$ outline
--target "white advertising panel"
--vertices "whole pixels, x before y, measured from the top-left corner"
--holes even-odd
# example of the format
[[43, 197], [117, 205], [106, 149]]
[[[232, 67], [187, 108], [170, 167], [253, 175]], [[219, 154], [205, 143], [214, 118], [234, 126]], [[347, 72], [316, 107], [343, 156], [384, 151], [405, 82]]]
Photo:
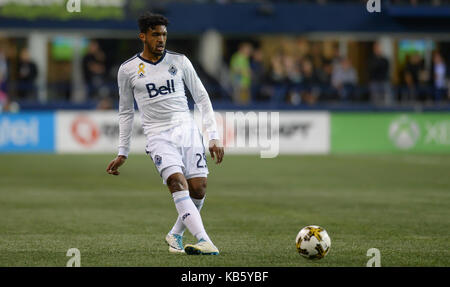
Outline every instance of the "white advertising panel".
[[[279, 154], [324, 154], [330, 152], [330, 118], [328, 112], [280, 112], [272, 111], [240, 112], [231, 111], [227, 112], [220, 112], [216, 117], [219, 128], [219, 132], [222, 136], [227, 153], [250, 154], [259, 153], [264, 157], [273, 157]], [[265, 150], [268, 156], [263, 156]], [[271, 129], [271, 133], [267, 132]]]
[[[87, 112], [80, 111], [76, 112], [58, 112], [56, 118], [56, 149], [58, 153], [117, 153], [118, 149], [118, 136], [119, 130], [118, 119], [118, 115], [117, 111], [99, 111]], [[136, 112], [134, 119], [131, 149], [134, 152], [139, 152], [144, 153], [146, 144], [146, 140], [142, 130], [139, 116]]]
[[[267, 153], [269, 158], [280, 154], [321, 154], [328, 153], [330, 149], [330, 118], [328, 112], [280, 112], [262, 111], [250, 112], [222, 111], [216, 113], [218, 128], [227, 153], [250, 154]], [[58, 112], [56, 118], [56, 149], [58, 153], [117, 153], [119, 125], [117, 111], [93, 111], [87, 112], [77, 111], [75, 112]], [[145, 153], [146, 139], [142, 129], [138, 112], [134, 118], [133, 132], [131, 142], [130, 153]], [[197, 124], [201, 121], [196, 117]]]
[[279, 131], [280, 139], [280, 150], [283, 153], [294, 153], [319, 154], [328, 153], [330, 149], [330, 118], [328, 112], [290, 112], [288, 113], [280, 113], [280, 127]]

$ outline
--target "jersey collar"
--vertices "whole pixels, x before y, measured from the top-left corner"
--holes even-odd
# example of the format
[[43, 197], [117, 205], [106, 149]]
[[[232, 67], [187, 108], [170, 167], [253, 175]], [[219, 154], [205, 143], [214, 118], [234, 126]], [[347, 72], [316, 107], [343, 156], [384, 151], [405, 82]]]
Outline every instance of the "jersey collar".
[[163, 53], [163, 54], [158, 61], [154, 62], [152, 62], [143, 58], [141, 55], [141, 53], [138, 53], [137, 56], [143, 61], [147, 63], [149, 63], [153, 65], [156, 65], [161, 62], [164, 58], [166, 54], [166, 48]]

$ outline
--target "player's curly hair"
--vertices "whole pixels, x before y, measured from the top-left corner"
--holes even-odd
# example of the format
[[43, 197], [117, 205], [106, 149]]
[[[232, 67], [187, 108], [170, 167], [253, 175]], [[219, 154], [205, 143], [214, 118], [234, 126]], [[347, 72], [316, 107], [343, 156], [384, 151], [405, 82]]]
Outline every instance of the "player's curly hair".
[[139, 28], [141, 33], [145, 33], [147, 32], [149, 28], [154, 29], [155, 26], [161, 25], [168, 26], [169, 22], [167, 18], [162, 15], [158, 14], [154, 14], [150, 12], [146, 12], [140, 16], [138, 20], [138, 22]]

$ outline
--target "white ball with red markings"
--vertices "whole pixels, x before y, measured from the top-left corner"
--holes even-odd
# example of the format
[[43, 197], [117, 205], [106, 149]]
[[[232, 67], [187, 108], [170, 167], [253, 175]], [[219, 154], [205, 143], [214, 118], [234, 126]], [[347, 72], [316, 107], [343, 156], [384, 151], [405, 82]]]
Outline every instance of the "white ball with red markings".
[[320, 259], [326, 256], [330, 250], [331, 244], [331, 240], [326, 230], [319, 226], [314, 225], [310, 225], [305, 227], [301, 229], [297, 235], [296, 240], [296, 248], [299, 254], [306, 258], [311, 259]]

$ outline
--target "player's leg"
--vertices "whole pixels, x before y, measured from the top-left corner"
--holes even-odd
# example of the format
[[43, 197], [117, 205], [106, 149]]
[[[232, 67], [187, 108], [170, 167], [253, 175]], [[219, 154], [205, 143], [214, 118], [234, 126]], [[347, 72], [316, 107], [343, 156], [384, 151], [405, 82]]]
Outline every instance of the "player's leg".
[[207, 182], [207, 178], [205, 177], [193, 177], [195, 178], [191, 178], [187, 179], [188, 184], [189, 188], [190, 196], [192, 200], [196, 206], [199, 211], [200, 212], [204, 204], [206, 194]]
[[[189, 193], [191, 198], [198, 210], [200, 212], [205, 200], [206, 189], [207, 185], [207, 177], [196, 177], [194, 178], [187, 179], [189, 189]], [[183, 236], [186, 227], [183, 223], [181, 217], [178, 217], [177, 220], [169, 233], [170, 234], [175, 235], [175, 237], [179, 236]]]
[[[167, 180], [170, 175], [178, 173], [183, 174], [184, 165], [181, 156], [179, 147], [174, 143], [170, 141], [172, 135], [177, 132], [175, 128], [170, 130], [162, 132], [160, 134], [149, 137], [146, 152], [152, 159], [156, 168], [161, 176], [164, 184], [167, 184]], [[169, 252], [174, 253], [184, 253], [183, 239], [181, 234], [166, 234], [165, 240], [169, 247]]]
[[[169, 252], [174, 253], [184, 253], [183, 239], [183, 235], [185, 228], [185, 226], [179, 215], [177, 215], [177, 220], [176, 225], [177, 227], [179, 223], [183, 228], [183, 232], [171, 232], [174, 228], [166, 235], [165, 240], [169, 247]], [[179, 175], [183, 176], [177, 181], [181, 183], [180, 184], [179, 190], [185, 190], [185, 185], [183, 179], [184, 177], [180, 166], [172, 166], [164, 169], [161, 173], [163, 179], [163, 183], [167, 185], [170, 191], [171, 188], [168, 182], [171, 175], [175, 176]], [[173, 186], [176, 181], [171, 180], [171, 183]], [[172, 191], [176, 188], [172, 187]]]
[[192, 199], [201, 200], [205, 198], [207, 185], [207, 178], [205, 177], [194, 177], [192, 178], [188, 178], [187, 180], [191, 197]]
[[[199, 211], [200, 211], [203, 205], [206, 193], [207, 181], [207, 177], [194, 177], [187, 179], [188, 183], [191, 197], [193, 201], [196, 205]], [[210, 242], [204, 242], [200, 241], [196, 244], [187, 244], [184, 249], [187, 254], [195, 255], [196, 254], [204, 254], [207, 249], [214, 254], [218, 254], [218, 249]]]
[[[185, 129], [183, 151], [183, 163], [185, 168], [184, 173], [189, 185], [190, 193], [193, 202], [196, 202], [200, 209], [203, 204], [206, 190], [208, 170], [203, 140], [199, 130], [193, 122], [190, 127]], [[184, 249], [187, 254], [219, 254], [218, 250], [211, 241], [212, 240], [201, 240], [196, 244], [192, 245], [190, 244], [186, 245]]]
[[187, 228], [197, 239], [198, 243], [194, 245], [186, 245], [185, 250], [186, 254], [210, 254], [214, 255], [219, 254], [218, 249], [214, 246], [206, 232], [199, 212], [192, 200], [189, 193], [188, 184], [183, 174], [178, 172], [170, 175], [167, 179], [167, 185], [171, 193], [179, 215], [183, 223]]

